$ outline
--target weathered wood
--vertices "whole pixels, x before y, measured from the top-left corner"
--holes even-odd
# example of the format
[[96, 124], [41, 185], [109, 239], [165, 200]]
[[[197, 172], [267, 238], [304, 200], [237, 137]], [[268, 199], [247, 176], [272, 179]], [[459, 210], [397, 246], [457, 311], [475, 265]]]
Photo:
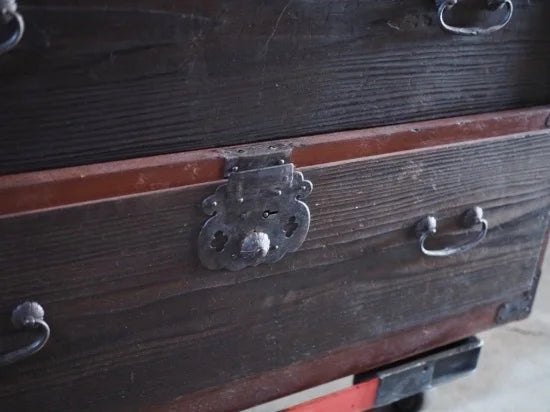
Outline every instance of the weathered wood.
[[1, 59], [0, 122], [0, 174], [82, 164], [303, 135], [545, 104], [550, 103], [550, 5], [544, 0], [515, 0], [516, 10], [510, 25], [496, 34], [475, 37], [453, 36], [439, 29], [433, 0], [308, 1], [276, 0], [261, 3], [256, 0], [227, 1], [115, 0], [109, 2], [60, 0], [27, 0], [20, 5], [28, 26], [21, 46]]
[[[240, 410], [253, 403], [257, 404], [301, 390], [308, 389], [317, 384], [329, 382], [346, 375], [357, 374], [357, 364], [366, 364], [374, 368], [385, 366], [405, 357], [425, 352], [490, 328], [494, 325], [494, 317], [499, 305], [489, 304], [437, 322], [415, 328], [373, 341], [355, 344], [313, 359], [246, 379], [232, 382], [224, 386], [202, 391], [182, 399], [176, 399], [170, 402], [146, 409], [152, 411], [175, 411], [184, 410], [193, 412]], [[414, 341], [414, 350], [410, 345]]]
[[[0, 215], [13, 214], [54, 207], [194, 184], [210, 182], [223, 179], [225, 163], [223, 149], [203, 149], [194, 151], [51, 170], [0, 176]], [[421, 148], [538, 130], [545, 129], [550, 118], [550, 107], [534, 108], [422, 122], [290, 139], [279, 141], [293, 147], [292, 160], [298, 167], [302, 167]]]
[[[208, 271], [199, 266], [196, 248], [197, 235], [205, 218], [200, 211], [201, 200], [212, 192], [216, 184], [198, 185], [0, 219], [0, 267], [3, 291], [0, 297], [0, 335], [9, 335], [8, 319], [12, 306], [30, 297], [44, 304], [53, 334], [48, 346], [32, 359], [2, 370], [0, 377], [0, 409], [133, 409], [178, 398], [181, 409], [198, 404], [199, 392], [219, 396], [229, 382], [246, 380], [260, 391], [255, 399], [234, 398], [228, 406], [243, 407], [319, 382], [307, 375], [293, 386], [259, 388], [255, 378], [319, 359], [318, 366], [332, 353], [375, 343], [405, 331], [414, 331], [455, 316], [462, 316], [483, 305], [493, 313], [497, 306], [531, 288], [547, 226], [550, 201], [550, 137], [546, 132], [440, 147], [311, 167], [302, 169], [316, 189], [308, 200], [312, 214], [311, 232], [301, 249], [277, 263], [236, 272]], [[431, 212], [441, 217], [440, 236], [434, 243], [455, 242], [468, 235], [454, 229], [453, 224], [468, 206], [482, 205], [491, 226], [487, 240], [466, 255], [443, 259], [423, 258], [411, 230], [418, 219]], [[392, 356], [402, 356], [487, 327], [487, 313], [477, 321], [421, 341], [405, 340], [399, 350], [381, 347], [377, 358], [357, 357], [356, 363], [329, 364], [332, 377], [365, 370]]]

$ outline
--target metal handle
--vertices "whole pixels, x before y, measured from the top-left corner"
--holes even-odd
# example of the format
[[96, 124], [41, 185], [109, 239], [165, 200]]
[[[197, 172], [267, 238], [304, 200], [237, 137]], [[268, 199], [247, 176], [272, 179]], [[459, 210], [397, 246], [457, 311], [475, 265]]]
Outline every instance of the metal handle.
[[476, 35], [493, 33], [501, 29], [508, 24], [512, 17], [514, 8], [512, 0], [487, 0], [487, 9], [494, 10], [501, 9], [505, 7], [508, 11], [502, 23], [485, 28], [479, 27], [458, 27], [447, 24], [444, 17], [446, 12], [451, 9], [457, 4], [459, 0], [444, 0], [439, 6], [438, 12], [440, 24], [441, 24], [442, 28], [454, 34], [465, 35]]
[[15, 21], [15, 27], [10, 37], [6, 40], [0, 43], [0, 55], [8, 52], [18, 44], [23, 36], [25, 28], [24, 20], [21, 14], [17, 12], [17, 2], [14, 0], [0, 0], [0, 21], [4, 24], [10, 24]]
[[476, 206], [465, 213], [463, 217], [463, 226], [467, 229], [479, 224], [481, 225], [481, 229], [475, 238], [468, 242], [455, 246], [451, 246], [437, 250], [433, 250], [426, 248], [425, 243], [430, 234], [435, 234], [437, 231], [437, 219], [433, 216], [427, 216], [417, 224], [416, 229], [420, 242], [420, 248], [423, 254], [427, 256], [444, 257], [466, 252], [478, 245], [486, 236], [488, 229], [488, 222], [483, 217], [483, 212], [482, 208]]
[[16, 307], [13, 311], [11, 320], [13, 325], [16, 329], [26, 330], [31, 329], [40, 329], [40, 336], [31, 343], [23, 347], [4, 354], [0, 354], [0, 367], [9, 365], [24, 359], [40, 351], [45, 345], [49, 339], [50, 335], [50, 327], [44, 320], [44, 310], [41, 305], [36, 302], [24, 302]]

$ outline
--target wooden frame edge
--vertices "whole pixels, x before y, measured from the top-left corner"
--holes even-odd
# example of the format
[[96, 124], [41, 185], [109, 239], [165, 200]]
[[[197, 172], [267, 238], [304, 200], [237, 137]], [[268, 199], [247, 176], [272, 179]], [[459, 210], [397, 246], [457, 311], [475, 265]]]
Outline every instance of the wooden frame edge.
[[[491, 328], [495, 325], [494, 319], [498, 309], [503, 302], [497, 302], [478, 307], [455, 317], [436, 321], [428, 325], [420, 325], [412, 329], [394, 334], [372, 342], [359, 342], [349, 347], [327, 354], [323, 357], [316, 358], [283, 368], [234, 382], [224, 387], [218, 387], [180, 397], [168, 403], [144, 408], [145, 411], [212, 410], [239, 410], [251, 407], [340, 378], [374, 369], [383, 365], [439, 347]], [[332, 364], [330, 368], [323, 367], [328, 363]]]
[[[20, 213], [104, 199], [215, 181], [224, 178], [224, 159], [219, 149], [204, 149], [194, 151], [34, 172], [0, 176], [0, 216]], [[431, 147], [473, 140], [478, 140], [517, 133], [547, 129], [550, 116], [550, 106], [435, 120], [367, 129], [301, 137], [283, 140], [293, 146], [292, 161], [300, 168], [319, 164]]]

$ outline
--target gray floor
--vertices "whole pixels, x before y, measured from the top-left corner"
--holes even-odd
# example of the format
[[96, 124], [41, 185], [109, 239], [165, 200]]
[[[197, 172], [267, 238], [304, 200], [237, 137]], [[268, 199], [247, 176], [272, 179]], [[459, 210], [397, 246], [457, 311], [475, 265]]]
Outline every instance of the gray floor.
[[[453, 411], [468, 412], [514, 412], [518, 411], [541, 412], [550, 412], [550, 248], [546, 258], [533, 312], [529, 318], [479, 335], [485, 343], [477, 372], [469, 376], [436, 388], [427, 393], [425, 412]], [[347, 386], [352, 381], [349, 377], [290, 397], [249, 409], [246, 412], [274, 412], [312, 398]]]

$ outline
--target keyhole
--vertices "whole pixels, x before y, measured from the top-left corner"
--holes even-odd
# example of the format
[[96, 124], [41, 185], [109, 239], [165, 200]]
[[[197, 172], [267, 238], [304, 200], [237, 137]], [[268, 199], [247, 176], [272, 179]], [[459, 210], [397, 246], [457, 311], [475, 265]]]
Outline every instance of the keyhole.
[[211, 247], [215, 249], [216, 251], [221, 252], [224, 248], [228, 240], [228, 236], [227, 236], [221, 231], [217, 231], [214, 235], [214, 236], [211, 242]]
[[269, 218], [270, 216], [278, 213], [278, 211], [274, 211], [266, 210], [262, 213], [263, 218]]
[[297, 224], [295, 216], [292, 216], [285, 225], [284, 228], [284, 230], [286, 237], [290, 238], [298, 227], [298, 222]]

